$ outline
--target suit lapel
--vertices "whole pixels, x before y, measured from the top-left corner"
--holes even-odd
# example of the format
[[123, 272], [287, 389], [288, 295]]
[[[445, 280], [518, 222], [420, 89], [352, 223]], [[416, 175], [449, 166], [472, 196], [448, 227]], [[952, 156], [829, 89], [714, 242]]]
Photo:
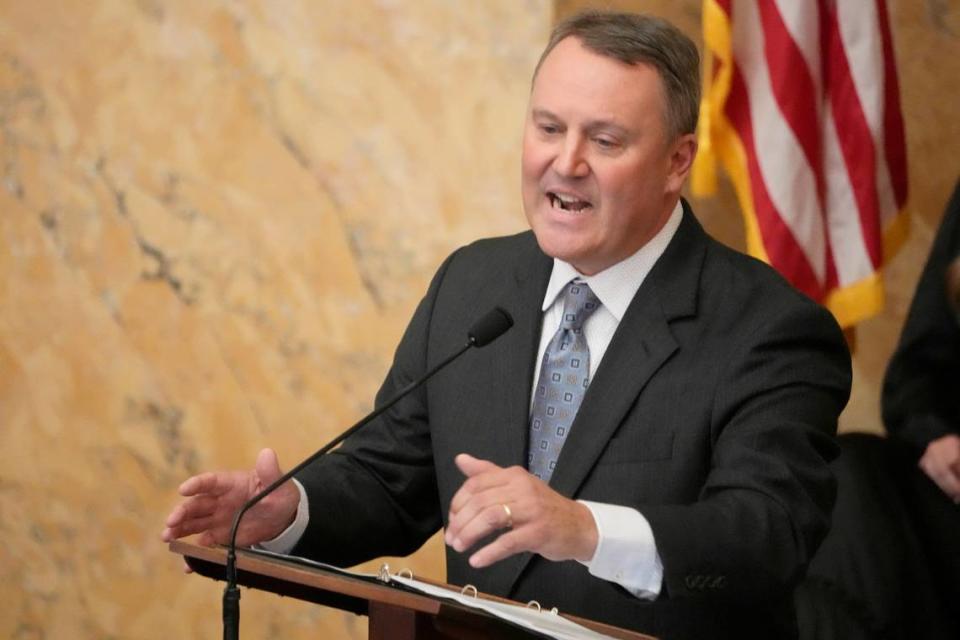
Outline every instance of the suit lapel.
[[634, 297], [608, 347], [578, 413], [551, 480], [551, 486], [563, 495], [574, 496], [648, 381], [677, 349], [678, 345], [670, 329], [670, 323], [679, 318], [695, 314], [697, 294], [705, 249], [705, 234], [684, 202], [684, 217], [673, 239]]
[[[569, 498], [575, 495], [648, 381], [679, 347], [669, 327], [674, 319], [695, 315], [699, 283], [708, 238], [684, 201], [684, 217], [674, 237], [636, 294], [609, 345], [581, 405], [550, 482], [552, 488]], [[525, 552], [497, 564], [506, 565], [496, 572], [496, 587], [507, 587], [496, 592], [510, 593], [533, 555]], [[529, 403], [530, 380], [524, 385]], [[541, 313], [536, 313], [537, 335]], [[522, 439], [525, 445], [527, 434], [525, 428]]]
[[640, 298], [641, 290], [621, 322], [622, 331], [618, 328], [584, 398], [559, 459], [550, 484], [557, 492], [573, 497], [649, 379], [678, 348], [655, 295], [649, 291]]
[[500, 464], [525, 466], [526, 460], [527, 428], [532, 381], [542, 320], [541, 305], [552, 267], [552, 260], [540, 252], [534, 243], [529, 260], [524, 260], [513, 273], [513, 287], [503, 303], [514, 319], [514, 326], [505, 337], [509, 337], [503, 373], [496, 382], [500, 389], [491, 396], [502, 400], [502, 407], [491, 407], [491, 414], [495, 416], [490, 427], [502, 452]]

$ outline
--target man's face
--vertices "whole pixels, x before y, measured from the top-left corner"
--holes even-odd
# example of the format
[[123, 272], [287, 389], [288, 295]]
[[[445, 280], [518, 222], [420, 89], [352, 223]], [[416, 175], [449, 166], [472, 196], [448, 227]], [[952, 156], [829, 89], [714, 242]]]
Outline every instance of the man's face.
[[525, 214], [543, 252], [570, 263], [582, 273], [590, 276], [630, 256], [656, 234], [669, 217], [697, 148], [692, 133], [670, 141], [665, 130], [665, 101], [661, 81], [655, 68], [647, 64], [629, 65], [587, 50], [572, 36], [558, 43], [541, 65], [533, 85], [525, 127], [522, 158], [522, 191]]

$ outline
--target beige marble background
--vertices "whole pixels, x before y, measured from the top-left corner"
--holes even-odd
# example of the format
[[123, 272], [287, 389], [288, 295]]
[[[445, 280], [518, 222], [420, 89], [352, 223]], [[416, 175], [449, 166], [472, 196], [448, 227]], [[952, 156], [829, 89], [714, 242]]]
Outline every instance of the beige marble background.
[[[291, 463], [366, 412], [403, 326], [437, 264], [451, 249], [474, 238], [522, 229], [517, 180], [519, 137], [529, 76], [553, 19], [586, 3], [557, 0], [418, 1], [246, 0], [0, 0], [0, 539], [0, 638], [210, 638], [219, 634], [219, 584], [183, 574], [157, 537], [180, 480], [198, 469], [249, 465], [258, 448], [271, 444]], [[889, 311], [860, 328], [853, 402], [843, 417], [844, 429], [878, 430], [877, 389], [936, 222], [958, 172], [960, 88], [960, 9], [955, 1], [892, 2], [911, 164], [914, 236], [888, 269]], [[365, 638], [365, 619], [252, 592], [243, 593], [244, 637]], [[742, 246], [740, 222], [728, 184], [717, 199], [695, 203], [708, 228], [730, 244]], [[664, 14], [693, 34], [699, 34], [699, 0], [601, 3]], [[422, 575], [443, 576], [439, 539], [404, 563]]]

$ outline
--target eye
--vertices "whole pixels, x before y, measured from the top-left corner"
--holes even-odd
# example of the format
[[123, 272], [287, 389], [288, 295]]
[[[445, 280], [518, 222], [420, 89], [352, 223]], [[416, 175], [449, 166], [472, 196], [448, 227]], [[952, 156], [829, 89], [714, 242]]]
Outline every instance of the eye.
[[619, 147], [619, 142], [611, 138], [603, 136], [598, 136], [593, 138], [593, 142], [599, 147], [606, 150], [611, 150]]
[[558, 124], [543, 122], [545, 123], [539, 123], [537, 126], [540, 132], [547, 135], [553, 135], [559, 133], [561, 129]]

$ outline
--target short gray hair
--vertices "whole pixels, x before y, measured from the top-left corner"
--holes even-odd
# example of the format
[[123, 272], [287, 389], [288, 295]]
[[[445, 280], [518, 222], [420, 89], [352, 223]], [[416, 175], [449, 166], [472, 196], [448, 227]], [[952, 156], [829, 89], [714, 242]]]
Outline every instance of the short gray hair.
[[695, 44], [682, 32], [666, 20], [649, 15], [593, 11], [584, 11], [562, 21], [554, 28], [534, 72], [534, 80], [544, 60], [559, 42], [569, 37], [575, 37], [590, 51], [632, 65], [643, 63], [653, 66], [661, 78], [666, 97], [665, 112], [667, 130], [671, 137], [695, 132], [699, 113], [700, 87], [699, 54]]

